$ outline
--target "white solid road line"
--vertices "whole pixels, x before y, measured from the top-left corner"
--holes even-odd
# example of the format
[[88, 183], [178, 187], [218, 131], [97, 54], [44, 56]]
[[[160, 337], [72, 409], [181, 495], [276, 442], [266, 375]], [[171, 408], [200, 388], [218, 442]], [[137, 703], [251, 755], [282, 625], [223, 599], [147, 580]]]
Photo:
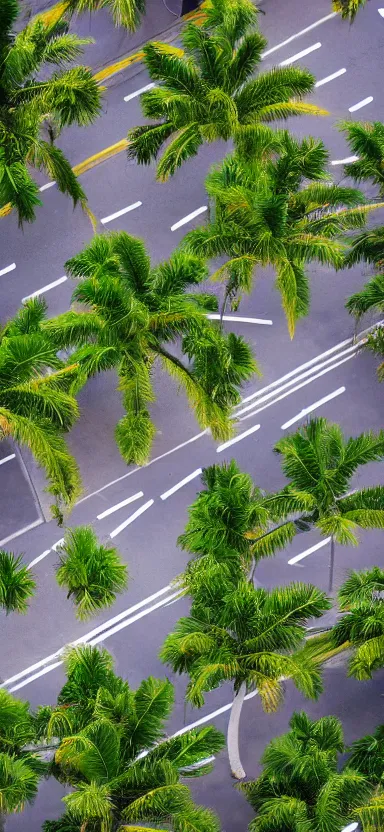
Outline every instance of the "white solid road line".
[[128, 498], [122, 501], [101, 513], [101, 514], [97, 515], [97, 520], [101, 520], [123, 507], [140, 498], [144, 496], [143, 492], [141, 491]]
[[316, 88], [317, 88], [326, 84], [342, 75], [346, 73], [346, 68], [343, 68], [335, 72], [316, 82], [315, 87]]
[[256, 415], [279, 401], [280, 401], [308, 384], [309, 384], [355, 357], [355, 352], [340, 361], [323, 370], [312, 376], [302, 383], [280, 395], [276, 398], [246, 415], [241, 417], [239, 421], [243, 421]]
[[49, 189], [55, 185], [56, 185], [56, 181], [54, 180], [53, 180], [40, 187], [38, 191], [43, 192]]
[[54, 543], [51, 548], [53, 551], [57, 552], [57, 548], [63, 544], [64, 542], [64, 537]]
[[[155, 593], [139, 602], [108, 620], [91, 631], [82, 636], [70, 644], [73, 646], [86, 642], [104, 630], [127, 617], [155, 599], [172, 589], [172, 585], [167, 585]], [[0, 688], [7, 686], [30, 674], [34, 671], [42, 667], [60, 656], [69, 646], [65, 645], [54, 653], [48, 656], [11, 677], [0, 684]]]
[[260, 56], [264, 59], [276, 51], [284, 47], [298, 38], [306, 34], [329, 20], [330, 20], [337, 16], [337, 12], [333, 12], [318, 20], [312, 24], [300, 31], [296, 33], [287, 39], [273, 47], [267, 50]]
[[165, 500], [176, 492], [185, 485], [194, 479], [202, 474], [202, 469], [198, 468], [193, 472], [167, 491], [160, 495], [161, 500]]
[[[50, 656], [14, 677], [3, 682], [1, 687], [7, 686], [18, 679], [25, 678], [17, 684], [8, 689], [11, 692], [15, 692], [29, 684], [33, 681], [50, 672], [63, 664], [63, 659], [59, 657], [70, 647], [85, 643], [95, 646], [99, 643], [104, 641], [122, 629], [132, 624], [154, 611], [162, 607], [166, 606], [167, 602], [177, 597], [182, 598], [184, 593], [178, 590], [160, 601], [128, 619], [127, 612], [123, 613], [91, 632], [71, 643]], [[115, 626], [110, 627], [111, 621], [117, 620], [120, 617], [121, 622]], [[27, 676], [28, 671], [41, 667], [37, 672]], [[46, 666], [47, 662], [58, 657], [58, 660]], [[90, 638], [90, 636], [96, 633], [97, 629], [100, 634], [95, 637]], [[142, 606], [145, 602], [140, 602], [136, 607]], [[156, 593], [158, 595], [167, 588]], [[126, 620], [121, 620], [124, 615]]]
[[331, 161], [331, 165], [335, 166], [336, 165], [346, 164], [351, 163], [356, 161], [360, 158], [359, 157], [355, 155], [353, 155], [340, 160], [335, 160]]
[[378, 12], [380, 15], [380, 16], [384, 18], [384, 8], [380, 8], [379, 7]]
[[50, 554], [51, 550], [52, 549], [48, 549], [38, 556], [31, 562], [27, 565], [27, 568], [30, 569], [42, 560], [48, 555]]
[[7, 462], [15, 458], [15, 453], [13, 453], [1, 459], [0, 460], [0, 465], [2, 465]]
[[175, 231], [182, 226], [201, 214], [207, 211], [207, 206], [202, 206], [177, 222], [171, 226], [171, 231]]
[[179, 589], [166, 598], [159, 601], [151, 607], [143, 610], [127, 620], [123, 621], [95, 638], [90, 643], [95, 647], [98, 643], [102, 642], [122, 629], [132, 624], [161, 607], [167, 606], [168, 602], [173, 599], [177, 600], [183, 596], [183, 594]]
[[60, 278], [28, 295], [22, 298], [22, 303], [28, 300], [38, 296], [63, 283], [69, 279], [65, 275]]
[[330, 401], [345, 392], [346, 388], [344, 387], [340, 387], [332, 393], [324, 397], [316, 402], [305, 408], [297, 415], [292, 418], [286, 422], [281, 426], [281, 429], [284, 430], [288, 428], [296, 422], [305, 417], [312, 412], [318, 407]]
[[134, 210], [142, 205], [142, 201], [138, 201], [130, 205], [100, 220], [101, 224], [106, 224], [119, 217], [129, 212]]
[[287, 66], [297, 61], [316, 50], [320, 48], [322, 43], [318, 42], [311, 46], [280, 62], [279, 66], [282, 67]]
[[154, 501], [153, 498], [146, 503], [142, 506], [128, 518], [115, 529], [111, 532], [110, 537], [112, 539], [116, 537], [116, 536], [136, 519], [150, 507], [153, 505]]
[[26, 533], [36, 527], [42, 524], [44, 521], [40, 516], [40, 518], [23, 528], [13, 533], [0, 541], [0, 547], [5, 545], [14, 539]]
[[298, 375], [303, 371], [319, 363], [322, 359], [332, 355], [347, 346], [354, 343], [352, 337], [343, 341], [338, 344], [290, 371], [278, 379], [257, 391], [244, 398], [241, 403], [242, 404], [264, 395], [268, 391], [272, 390], [277, 387], [281, 387], [282, 383]]
[[362, 108], [367, 105], [373, 101], [373, 96], [369, 96], [364, 99], [356, 104], [348, 108], [351, 113], [356, 111]]
[[127, 102], [131, 100], [145, 92], [153, 88], [156, 85], [153, 83], [149, 83], [149, 84], [124, 97], [124, 101]]
[[239, 442], [248, 436], [252, 434], [260, 429], [260, 424], [255, 425], [246, 431], [240, 434], [217, 447], [216, 452], [219, 453], [231, 446]]
[[[272, 320], [238, 316], [224, 315], [223, 318], [224, 321], [234, 322], [249, 323], [264, 325], [271, 325], [273, 324]], [[206, 317], [210, 320], [220, 320], [221, 318], [220, 314], [207, 314]]]
[[77, 501], [76, 505], [78, 505], [85, 501], [102, 492], [108, 488], [140, 471], [144, 468], [149, 467], [155, 463], [179, 450], [201, 438], [209, 433], [209, 429], [205, 429], [205, 430], [187, 440], [172, 448], [168, 451], [154, 458], [144, 465], [133, 469], [133, 470], [106, 484], [99, 489], [89, 494]]
[[16, 263], [13, 263], [8, 266], [0, 270], [0, 276], [4, 275], [16, 269]]
[[[252, 410], [262, 404], [272, 399], [283, 391], [300, 381], [311, 377], [313, 373], [316, 373], [320, 370], [329, 366], [338, 366], [336, 360], [357, 352], [357, 345], [352, 343], [352, 346], [348, 347], [337, 355], [332, 356], [304, 371], [299, 373], [286, 381], [287, 376], [282, 377], [281, 381], [285, 382], [275, 389], [265, 388], [259, 392], [270, 391], [262, 395], [255, 401], [236, 412], [236, 418]], [[301, 389], [295, 386], [294, 390]], [[303, 369], [306, 365], [302, 365]], [[313, 377], [318, 377], [317, 375]]]
[[[245, 403], [255, 399], [259, 398], [268, 391], [281, 387], [282, 382], [296, 376], [304, 369], [317, 364], [323, 358], [334, 354], [338, 352], [346, 346], [353, 343], [353, 338], [351, 337], [332, 347], [310, 360], [288, 372], [283, 376], [242, 399], [241, 403], [234, 408], [234, 412]], [[149, 467], [157, 462], [178, 451], [190, 444], [195, 442], [210, 433], [209, 428], [195, 435], [151, 460], [144, 466], [135, 468], [127, 473], [107, 483], [103, 486], [78, 500], [76, 506], [87, 500], [131, 476], [144, 468]], [[360, 333], [357, 349], [361, 343], [361, 337], [378, 326], [384, 325], [384, 320], [382, 320]], [[253, 406], [258, 406], [255, 400]], [[335, 17], [336, 13], [330, 16]], [[298, 379], [295, 378], [293, 384]]]
[[314, 552], [327, 545], [331, 541], [331, 537], [328, 537], [323, 540], [309, 548], [303, 552], [295, 556], [288, 561], [288, 565], [293, 565], [300, 561]]

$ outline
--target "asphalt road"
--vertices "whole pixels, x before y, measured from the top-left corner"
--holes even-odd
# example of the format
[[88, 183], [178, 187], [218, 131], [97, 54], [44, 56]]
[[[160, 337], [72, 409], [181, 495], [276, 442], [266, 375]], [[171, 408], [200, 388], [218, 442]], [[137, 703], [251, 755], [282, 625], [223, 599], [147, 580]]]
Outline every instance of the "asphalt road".
[[[127, 469], [113, 443], [113, 427], [122, 412], [112, 373], [93, 380], [80, 396], [82, 416], [68, 440], [81, 465], [86, 497], [74, 510], [70, 524], [93, 523], [102, 540], [112, 537], [130, 567], [129, 591], [110, 610], [86, 625], [76, 622], [71, 606], [54, 582], [55, 544], [61, 535], [54, 523], [41, 523], [12, 541], [13, 551], [24, 553], [27, 564], [41, 558], [33, 568], [39, 587], [27, 618], [2, 617], [1, 674], [8, 687], [34, 703], [53, 702], [62, 681], [62, 666], [50, 667], [61, 659], [43, 660], [69, 642], [101, 626], [97, 636], [115, 655], [118, 670], [135, 686], [144, 675], [165, 673], [156, 657], [162, 641], [186, 607], [186, 601], [176, 600], [170, 581], [183, 569], [186, 559], [174, 543], [185, 522], [187, 509], [199, 487], [199, 476], [182, 485], [184, 479], [206, 465], [234, 457], [262, 488], [272, 489], [284, 484], [278, 460], [271, 448], [295, 416], [292, 430], [300, 423], [302, 410], [314, 405], [314, 412], [340, 423], [348, 435], [381, 428], [384, 388], [375, 382], [375, 360], [367, 354], [355, 355], [350, 343], [342, 343], [352, 335], [352, 324], [344, 309], [345, 298], [364, 282], [361, 268], [338, 274], [319, 266], [311, 269], [312, 304], [310, 317], [300, 324], [294, 342], [290, 342], [270, 271], [265, 270], [256, 276], [254, 294], [243, 300], [237, 315], [273, 320], [271, 327], [239, 322], [233, 327], [252, 341], [263, 372], [263, 381], [251, 384], [244, 395], [259, 394], [241, 407], [255, 406], [241, 414], [236, 443], [221, 452], [208, 434], [201, 435], [183, 399], [164, 375], [156, 377], [157, 400], [153, 412], [158, 431], [151, 464], [140, 470]], [[301, 135], [321, 135], [329, 148], [331, 162], [349, 155], [343, 138], [332, 125], [340, 118], [383, 118], [383, 95], [378, 72], [384, 39], [384, 21], [378, 14], [378, 2], [371, 0], [352, 28], [334, 16], [265, 57], [266, 67], [320, 44], [300, 60], [321, 80], [345, 68], [346, 72], [318, 88], [312, 99], [326, 107], [332, 115], [321, 119], [301, 119], [288, 125]], [[120, 155], [82, 177], [93, 209], [100, 220], [140, 200], [142, 206], [104, 225], [144, 237], [155, 262], [169, 255], [184, 233], [199, 222], [199, 218], [172, 232], [171, 226], [206, 203], [203, 183], [207, 168], [227, 150], [217, 145], [205, 148], [166, 185], [155, 183], [153, 169], [138, 168]], [[4, 318], [14, 313], [23, 297], [63, 277], [63, 263], [92, 236], [87, 219], [52, 188], [43, 194], [44, 202], [36, 223], [21, 234], [12, 216], [2, 221], [0, 270], [15, 262], [17, 268], [0, 278], [0, 302]], [[134, 71], [107, 90], [103, 119], [86, 131], [68, 130], [61, 143], [74, 163], [121, 138], [129, 127], [141, 121], [138, 97], [122, 100], [148, 83], [147, 73]], [[348, 680], [342, 667], [327, 669], [325, 693], [309, 713], [337, 713], [345, 721], [348, 740], [375, 726], [381, 717], [380, 673], [367, 685]], [[257, 579], [268, 586], [301, 579], [327, 588], [328, 545], [308, 552], [322, 540], [313, 532], [298, 536], [287, 550], [258, 566]], [[1, 538], [5, 537], [40, 519], [35, 499], [15, 458], [0, 466]], [[255, 777], [261, 749], [270, 737], [285, 730], [291, 710], [304, 704], [288, 684], [286, 704], [277, 715], [264, 717], [256, 699], [248, 703], [242, 719], [242, 747], [248, 773]], [[214, 773], [194, 786], [198, 800], [218, 808], [225, 829], [243, 829], [251, 816], [241, 796], [231, 789], [227, 773], [225, 755], [221, 755]], [[328, 0], [306, 5], [291, 0], [289, 14], [285, 3], [267, 0], [262, 25], [273, 47], [330, 13]], [[335, 577], [336, 587], [342, 581], [345, 570], [382, 562], [379, 532], [363, 533], [359, 549], [338, 548]], [[58, 815], [59, 788], [44, 784], [33, 809], [8, 821], [7, 828], [39, 829], [43, 818]], [[69, 279], [46, 292], [51, 315], [68, 308], [71, 292]], [[203, 711], [185, 714], [188, 724], [230, 702], [230, 689], [226, 686], [208, 696]], [[169, 730], [181, 729], [185, 717], [183, 705], [184, 680], [176, 679], [176, 704]], [[357, 484], [382, 482], [383, 464], [364, 468]], [[374, 100], [350, 115], [348, 108], [371, 95]], [[225, 728], [226, 712], [217, 716], [217, 727]], [[332, 165], [336, 179], [341, 176], [341, 166]], [[3, 458], [13, 453], [12, 448], [2, 447]], [[179, 484], [179, 488], [167, 497], [166, 492]], [[115, 507], [134, 496], [132, 503]]]

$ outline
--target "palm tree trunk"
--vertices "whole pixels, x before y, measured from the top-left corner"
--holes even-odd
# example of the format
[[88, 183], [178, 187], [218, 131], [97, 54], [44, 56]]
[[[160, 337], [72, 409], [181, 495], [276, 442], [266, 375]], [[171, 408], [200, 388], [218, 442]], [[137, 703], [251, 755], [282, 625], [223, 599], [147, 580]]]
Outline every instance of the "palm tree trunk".
[[229, 285], [227, 284], [223, 301], [220, 312], [220, 329], [222, 329], [223, 323], [223, 319], [230, 294], [231, 290]]
[[237, 780], [243, 779], [246, 775], [241, 763], [239, 749], [239, 727], [241, 712], [246, 692], [246, 683], [242, 682], [238, 691], [233, 700], [228, 726], [227, 735], [227, 742], [229, 762], [232, 776]]
[[329, 570], [329, 585], [328, 590], [330, 594], [333, 589], [334, 568], [335, 552], [335, 540], [332, 534], [331, 539], [330, 555]]

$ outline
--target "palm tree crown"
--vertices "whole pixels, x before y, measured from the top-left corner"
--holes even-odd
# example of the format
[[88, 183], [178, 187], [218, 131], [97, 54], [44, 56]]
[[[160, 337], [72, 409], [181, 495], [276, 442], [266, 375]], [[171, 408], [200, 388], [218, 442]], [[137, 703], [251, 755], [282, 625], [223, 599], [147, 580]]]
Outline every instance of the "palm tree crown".
[[46, 313], [46, 303], [37, 297], [28, 301], [15, 317], [6, 324], [0, 334], [0, 439], [10, 437], [29, 448], [39, 464], [44, 468], [49, 481], [49, 490], [54, 496], [57, 503], [72, 505], [80, 492], [81, 484], [77, 464], [69, 453], [61, 433], [69, 430], [78, 416], [78, 408], [74, 395], [78, 388], [78, 366], [72, 362], [67, 366], [59, 359], [55, 348], [41, 329]]
[[[66, 17], [75, 14], [79, 15], [88, 12], [92, 13], [106, 7], [111, 13], [113, 21], [116, 26], [123, 26], [132, 32], [136, 31], [140, 23], [142, 15], [145, 14], [146, 5], [145, 0], [64, 0], [64, 9], [62, 14]], [[44, 19], [44, 12], [42, 16]]]
[[[71, 196], [75, 205], [79, 201], [85, 208], [86, 197], [63, 152], [53, 142], [64, 127], [72, 124], [87, 125], [96, 118], [100, 110], [100, 90], [89, 69], [80, 65], [67, 69], [61, 68], [80, 55], [87, 41], [67, 32], [63, 21], [47, 25], [38, 17], [18, 34], [14, 36], [14, 27], [18, 14], [18, 0], [2, 0], [0, 17], [0, 201], [16, 208], [20, 222], [34, 220], [36, 206], [40, 204], [38, 187], [30, 173], [30, 167], [44, 170], [62, 192]], [[40, 78], [52, 65], [58, 69], [49, 77]]]
[[[67, 271], [81, 280], [74, 292], [73, 299], [85, 305], [84, 311], [70, 311], [48, 322], [43, 328], [50, 340], [59, 348], [75, 346], [79, 348], [72, 356], [86, 378], [99, 371], [115, 367], [119, 375], [119, 385], [127, 413], [116, 427], [116, 441], [125, 460], [142, 464], [147, 460], [155, 430], [147, 406], [154, 398], [151, 382], [151, 372], [155, 359], [184, 388], [202, 427], [210, 427], [215, 437], [228, 437], [232, 432], [231, 409], [240, 399], [238, 387], [252, 375], [256, 368], [250, 349], [243, 339], [231, 333], [224, 336], [216, 325], [207, 319], [206, 314], [217, 307], [215, 296], [188, 291], [188, 286], [196, 287], [207, 275], [207, 269], [195, 256], [177, 252], [169, 260], [151, 269], [148, 255], [142, 242], [121, 231], [109, 235], [95, 236], [88, 246], [66, 264]], [[182, 337], [182, 354], [189, 360], [185, 363], [166, 347]]]
[[303, 658], [298, 651], [302, 644], [307, 620], [313, 617], [320, 617], [330, 605], [324, 594], [315, 587], [298, 583], [268, 591], [261, 588], [256, 589], [239, 573], [234, 576], [217, 563], [208, 569], [193, 571], [189, 578], [188, 590], [192, 596], [191, 617], [180, 619], [173, 632], [167, 636], [161, 651], [161, 659], [172, 667], [174, 672], [187, 673], [190, 679], [187, 689], [187, 699], [199, 707], [203, 705], [205, 693], [228, 681], [233, 682], [234, 696], [228, 730], [228, 751], [232, 774], [239, 779], [245, 776], [239, 754], [239, 723], [242, 706], [247, 689], [257, 688], [264, 709], [269, 712], [277, 710], [283, 696], [282, 678], [289, 677], [305, 696], [316, 698], [322, 688], [318, 671], [311, 659]]
[[330, 636], [331, 642], [336, 646], [345, 645], [353, 650], [352, 655], [349, 661], [348, 674], [362, 680], [370, 679], [375, 671], [384, 667], [384, 570], [377, 567], [368, 570], [351, 572], [347, 579], [340, 588], [338, 597], [341, 610], [345, 613], [332, 629]]
[[67, 597], [73, 597], [76, 608], [77, 617], [84, 620], [105, 607], [111, 606], [116, 601], [116, 594], [126, 589], [128, 579], [126, 566], [123, 562], [117, 549], [111, 546], [105, 546], [99, 543], [96, 535], [91, 527], [82, 526], [67, 530], [62, 544], [58, 547], [59, 561], [56, 574], [58, 584], [68, 589]]
[[346, 137], [352, 153], [359, 157], [355, 161], [348, 163], [344, 166], [345, 175], [349, 176], [358, 182], [370, 181], [377, 185], [380, 197], [384, 197], [384, 125], [380, 122], [367, 123], [349, 122], [341, 122], [340, 127]]
[[263, 770], [258, 780], [239, 786], [258, 815], [249, 825], [250, 832], [298, 832], [303, 829], [307, 832], [339, 832], [351, 819], [353, 812], [370, 794], [370, 787], [363, 775], [348, 767], [341, 772], [337, 770], [338, 756], [344, 749], [342, 726], [337, 718], [329, 716], [313, 721], [303, 712], [294, 714], [291, 719], [289, 732], [272, 740], [263, 752], [262, 758]]
[[342, 544], [357, 545], [356, 530], [360, 528], [384, 528], [384, 487], [380, 485], [356, 490], [350, 493], [351, 479], [361, 465], [384, 459], [384, 431], [378, 434], [364, 433], [357, 437], [345, 439], [340, 427], [323, 418], [318, 418], [299, 428], [295, 433], [282, 438], [275, 446], [275, 451], [281, 455], [283, 472], [289, 479], [289, 483], [280, 493], [270, 498], [270, 511], [284, 517], [294, 511], [302, 511], [305, 506], [306, 516], [324, 535], [329, 535]]
[[[213, 204], [213, 220], [186, 235], [183, 246], [197, 255], [207, 258], [226, 257], [226, 262], [213, 277], [217, 279], [224, 276], [227, 280], [224, 304], [230, 299], [237, 305], [239, 292], [250, 292], [255, 266], [273, 266], [276, 273], [276, 288], [280, 292], [291, 338], [294, 333], [296, 322], [308, 313], [310, 298], [309, 280], [306, 271], [307, 264], [315, 261], [338, 268], [343, 264], [343, 245], [341, 238], [347, 229], [360, 228], [365, 225], [367, 213], [377, 206], [365, 204], [364, 195], [359, 190], [338, 186], [326, 181], [325, 166], [327, 155], [323, 143], [308, 138], [298, 143], [284, 131], [275, 138], [273, 146], [264, 131], [258, 134], [257, 142], [246, 141], [257, 155], [251, 160], [238, 153], [225, 158], [223, 163], [209, 175], [206, 181], [207, 192]], [[277, 149], [277, 154], [268, 161], [271, 151]]]
[[0, 549], [0, 606], [5, 610], [7, 614], [12, 611], [16, 611], [20, 613], [25, 613], [28, 608], [28, 600], [33, 595], [36, 584], [31, 572], [29, 568], [22, 562], [22, 556], [16, 556], [4, 550]]
[[218, 821], [212, 812], [194, 804], [187, 786], [180, 783], [180, 778], [210, 771], [212, 766], [203, 760], [222, 749], [223, 736], [211, 726], [189, 731], [181, 736], [166, 739], [163, 726], [171, 711], [173, 702], [173, 688], [170, 682], [149, 677], [134, 692], [126, 681], [114, 674], [112, 658], [107, 652], [86, 645], [69, 653], [66, 663], [67, 680], [60, 694], [57, 708], [43, 708], [37, 716], [42, 731], [45, 723], [47, 735], [63, 737], [55, 756], [55, 773], [60, 781], [70, 783], [75, 789], [64, 798], [66, 813], [57, 821], [45, 821], [44, 832], [80, 832], [87, 827], [96, 832], [111, 832], [115, 829], [166, 827], [177, 832], [193, 828], [200, 832], [218, 832]]
[[[244, 574], [248, 573], [253, 561], [257, 562], [260, 558], [274, 555], [277, 549], [282, 548], [292, 539], [296, 532], [294, 523], [288, 522], [278, 527], [270, 528], [270, 518], [268, 510], [268, 496], [254, 484], [250, 475], [240, 470], [236, 462], [232, 460], [229, 464], [215, 465], [203, 469], [202, 481], [206, 488], [200, 492], [188, 511], [189, 518], [184, 531], [178, 538], [178, 544], [204, 561], [200, 568], [204, 570], [211, 561], [232, 566], [236, 571], [240, 565]], [[187, 570], [195, 568], [193, 560]]]
[[257, 11], [251, 0], [212, 0], [207, 9], [202, 25], [188, 23], [181, 36], [183, 50], [160, 43], [149, 43], [144, 48], [145, 61], [152, 80], [162, 84], [141, 97], [144, 117], [156, 120], [156, 124], [137, 127], [130, 131], [128, 154], [140, 163], [149, 164], [158, 154], [165, 141], [172, 138], [158, 165], [157, 173], [159, 180], [166, 180], [187, 159], [195, 155], [202, 143], [236, 138], [243, 129], [250, 130], [260, 122], [269, 122], [302, 114], [322, 114], [326, 112], [313, 104], [301, 102], [301, 98], [313, 90], [315, 78], [306, 70], [295, 67], [278, 67], [252, 78], [260, 60], [267, 41], [255, 30]]
[[29, 703], [16, 699], [4, 689], [0, 689], [0, 830], [4, 829], [4, 819], [7, 814], [22, 811], [26, 803], [31, 802], [36, 797], [40, 776], [46, 772], [46, 765], [40, 760], [38, 755], [25, 749], [27, 745], [33, 742], [35, 738], [35, 725], [29, 710]]

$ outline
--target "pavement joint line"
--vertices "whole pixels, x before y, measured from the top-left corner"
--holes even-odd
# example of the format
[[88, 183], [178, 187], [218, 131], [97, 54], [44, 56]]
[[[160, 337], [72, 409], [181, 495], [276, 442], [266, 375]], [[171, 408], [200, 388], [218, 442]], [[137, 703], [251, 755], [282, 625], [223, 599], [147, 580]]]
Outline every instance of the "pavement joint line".
[[248, 414], [240, 418], [240, 422], [253, 417], [264, 410], [282, 400], [293, 393], [316, 380], [331, 371], [355, 357], [356, 353], [352, 353], [335, 364], [333, 364], [315, 375], [310, 377], [300, 384], [290, 390], [287, 391], [271, 401]]
[[132, 614], [167, 592], [172, 589], [172, 585], [169, 584], [131, 607], [123, 611], [69, 644], [65, 645], [52, 654], [37, 662], [9, 678], [0, 684], [0, 688], [5, 687], [27, 676], [62, 655], [68, 647], [84, 643], [96, 636], [100, 633]]
[[282, 67], [288, 66], [306, 56], [314, 51], [318, 50], [322, 46], [321, 42], [318, 42], [288, 58], [279, 63], [279, 66]]
[[314, 410], [318, 407], [332, 400], [345, 392], [346, 388], [343, 386], [336, 390], [332, 393], [327, 395], [305, 408], [298, 414], [286, 422], [281, 426], [281, 429], [284, 430], [288, 428], [296, 422], [310, 414]]

